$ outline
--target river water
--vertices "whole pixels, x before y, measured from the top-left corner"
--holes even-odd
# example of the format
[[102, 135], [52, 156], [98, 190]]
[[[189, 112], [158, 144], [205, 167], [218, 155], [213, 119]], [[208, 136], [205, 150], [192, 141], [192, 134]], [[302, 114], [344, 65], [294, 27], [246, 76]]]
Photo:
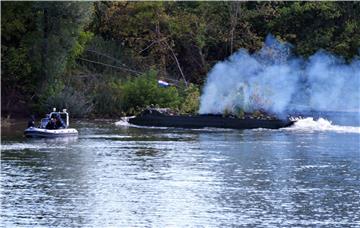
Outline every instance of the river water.
[[294, 127], [277, 130], [233, 130], [211, 129], [193, 130], [162, 128], [138, 128], [119, 123], [115, 124], [116, 120], [75, 121], [74, 125], [79, 131], [79, 137], [64, 139], [26, 139], [22, 135], [25, 123], [20, 123], [9, 129], [2, 129], [1, 156], [1, 225], [8, 227], [40, 226], [81, 227], [182, 227], [186, 226], [215, 227], [241, 226], [248, 227], [299, 227], [316, 226], [360, 227], [360, 126], [339, 126], [322, 119], [315, 121], [308, 118], [298, 122]]

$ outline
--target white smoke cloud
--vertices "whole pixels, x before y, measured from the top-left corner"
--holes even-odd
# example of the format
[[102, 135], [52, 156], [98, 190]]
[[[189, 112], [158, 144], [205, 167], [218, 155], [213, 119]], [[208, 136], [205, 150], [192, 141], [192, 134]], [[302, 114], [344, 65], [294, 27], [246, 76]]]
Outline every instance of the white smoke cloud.
[[277, 41], [272, 35], [268, 35], [263, 48], [254, 54], [249, 54], [246, 49], [241, 49], [224, 61], [217, 63], [209, 73], [201, 98], [199, 114], [209, 113], [220, 114], [226, 112], [236, 112], [241, 109], [245, 112], [249, 112], [260, 109], [280, 116], [295, 111], [355, 111], [360, 112], [360, 60], [355, 58], [349, 65], [342, 59], [323, 51], [319, 51], [307, 60], [293, 56], [291, 52], [291, 45]]

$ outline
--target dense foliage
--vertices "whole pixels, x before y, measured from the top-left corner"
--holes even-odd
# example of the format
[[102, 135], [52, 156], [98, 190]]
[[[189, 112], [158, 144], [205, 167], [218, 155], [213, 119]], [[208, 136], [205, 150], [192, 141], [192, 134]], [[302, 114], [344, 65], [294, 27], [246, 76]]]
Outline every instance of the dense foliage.
[[[2, 59], [1, 72], [2, 114], [10, 114], [36, 112], [44, 112], [51, 106], [65, 106], [74, 114], [81, 116], [87, 114], [106, 116], [132, 114], [149, 105], [174, 108], [186, 113], [196, 112], [199, 101], [199, 88], [204, 82], [207, 73], [216, 62], [224, 59], [240, 48], [245, 48], [251, 51], [259, 50], [266, 34], [271, 33], [281, 40], [293, 43], [297, 55], [308, 56], [320, 49], [324, 49], [344, 57], [348, 60], [359, 54], [360, 40], [360, 3], [356, 2], [1, 2], [1, 51]], [[157, 84], [158, 79], [167, 80], [175, 85], [167, 88], [160, 88]]]

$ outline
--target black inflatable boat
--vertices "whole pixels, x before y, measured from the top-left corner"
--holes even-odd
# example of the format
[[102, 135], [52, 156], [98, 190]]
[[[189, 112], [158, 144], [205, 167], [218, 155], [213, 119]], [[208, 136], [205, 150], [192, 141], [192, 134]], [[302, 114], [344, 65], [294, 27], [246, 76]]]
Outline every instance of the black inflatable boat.
[[232, 116], [225, 117], [222, 115], [214, 115], [210, 114], [202, 115], [175, 115], [158, 111], [158, 109], [147, 109], [139, 115], [129, 119], [128, 122], [131, 124], [142, 126], [168, 127], [189, 128], [203, 128], [208, 127], [213, 128], [249, 129], [262, 128], [273, 129], [277, 129], [287, 127], [292, 125], [295, 122], [289, 119], [283, 120], [271, 118], [266, 119], [246, 117], [244, 118], [239, 118]]

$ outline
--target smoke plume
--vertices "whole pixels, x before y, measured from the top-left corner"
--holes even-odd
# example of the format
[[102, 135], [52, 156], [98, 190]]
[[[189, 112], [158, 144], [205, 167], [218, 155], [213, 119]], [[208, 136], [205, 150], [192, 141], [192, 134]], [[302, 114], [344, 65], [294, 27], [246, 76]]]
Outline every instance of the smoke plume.
[[321, 50], [306, 59], [300, 58], [291, 54], [291, 44], [278, 42], [272, 35], [268, 35], [262, 49], [255, 53], [251, 54], [246, 50], [242, 49], [230, 56], [227, 60], [217, 63], [209, 73], [201, 98], [199, 114], [211, 113], [215, 114], [244, 112], [251, 112], [257, 110], [262, 110], [282, 117], [295, 111], [351, 111], [360, 112], [360, 62], [358, 58], [347, 63], [341, 58]]

